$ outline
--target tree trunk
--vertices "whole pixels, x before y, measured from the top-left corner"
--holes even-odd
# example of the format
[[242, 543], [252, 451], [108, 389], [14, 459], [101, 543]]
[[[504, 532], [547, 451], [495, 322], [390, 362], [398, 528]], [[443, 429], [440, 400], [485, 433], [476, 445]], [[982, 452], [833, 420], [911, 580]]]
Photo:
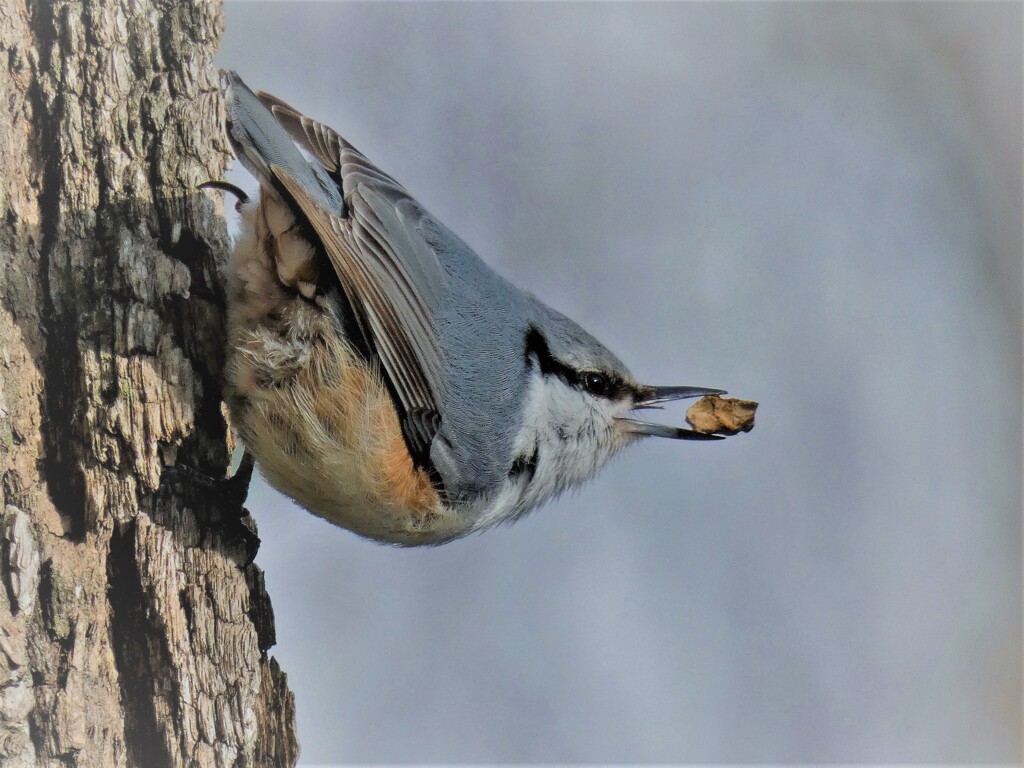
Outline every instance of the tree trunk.
[[3, 765], [158, 766], [291, 766], [297, 759], [293, 699], [283, 674], [265, 651], [274, 643], [273, 619], [260, 570], [248, 563], [254, 545], [236, 483], [235, 493], [211, 491], [198, 477], [163, 472], [164, 465], [189, 465], [208, 477], [224, 477], [229, 457], [229, 437], [220, 389], [224, 339], [222, 265], [228, 241], [217, 197], [195, 191], [197, 182], [221, 177], [228, 156], [220, 125], [222, 105], [212, 61], [222, 29], [221, 4], [199, 0], [0, 0], [0, 202], [0, 630], [0, 761]]

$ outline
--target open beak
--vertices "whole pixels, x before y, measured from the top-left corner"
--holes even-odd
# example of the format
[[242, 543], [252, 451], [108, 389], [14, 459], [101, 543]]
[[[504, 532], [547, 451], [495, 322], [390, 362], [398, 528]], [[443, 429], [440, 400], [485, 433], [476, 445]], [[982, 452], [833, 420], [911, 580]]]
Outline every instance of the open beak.
[[[684, 399], [712, 395], [721, 395], [726, 394], [725, 390], [687, 386], [648, 386], [641, 389], [641, 396], [634, 405], [634, 410], [653, 408], [660, 408], [663, 403]], [[652, 436], [686, 440], [715, 440], [724, 439], [723, 436], [704, 433], [689, 429], [620, 417], [615, 420], [623, 431], [644, 436]]]

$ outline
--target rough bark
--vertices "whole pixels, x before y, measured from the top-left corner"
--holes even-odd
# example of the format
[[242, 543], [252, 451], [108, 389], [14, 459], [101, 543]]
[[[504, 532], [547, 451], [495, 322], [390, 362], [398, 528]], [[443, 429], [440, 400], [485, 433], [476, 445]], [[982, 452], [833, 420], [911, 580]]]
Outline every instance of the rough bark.
[[221, 4], [196, 0], [0, 0], [0, 181], [0, 593], [0, 761], [3, 765], [158, 766], [269, 766], [295, 763], [294, 704], [283, 674], [267, 653], [274, 639], [272, 614], [260, 571], [246, 562], [253, 543], [239, 497], [212, 492], [195, 478], [163, 472], [167, 464], [187, 465], [210, 477], [223, 477], [229, 457], [228, 434], [220, 393], [223, 329], [222, 263], [227, 239], [219, 204], [194, 188], [198, 182], [221, 177], [227, 156], [220, 126], [221, 103], [212, 62], [222, 27]]

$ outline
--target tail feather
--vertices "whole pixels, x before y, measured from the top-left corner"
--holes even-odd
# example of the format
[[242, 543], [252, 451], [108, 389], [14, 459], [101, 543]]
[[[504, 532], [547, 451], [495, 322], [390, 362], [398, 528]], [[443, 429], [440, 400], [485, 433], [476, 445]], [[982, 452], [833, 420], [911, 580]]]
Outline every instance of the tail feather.
[[271, 166], [280, 166], [328, 211], [341, 216], [344, 212], [344, 203], [337, 185], [317, 162], [311, 162], [304, 157], [289, 135], [270, 111], [234, 71], [224, 71], [222, 75], [226, 101], [226, 122], [228, 138], [239, 160], [261, 184], [274, 188], [285, 197], [289, 197], [271, 170]]

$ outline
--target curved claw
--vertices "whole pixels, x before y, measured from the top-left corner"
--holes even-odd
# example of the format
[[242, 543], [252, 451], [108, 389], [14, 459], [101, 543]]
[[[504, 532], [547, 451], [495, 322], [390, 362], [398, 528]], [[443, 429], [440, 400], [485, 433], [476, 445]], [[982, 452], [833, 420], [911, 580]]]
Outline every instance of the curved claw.
[[236, 210], [242, 205], [249, 201], [249, 197], [246, 192], [236, 185], [226, 181], [220, 180], [208, 180], [197, 185], [197, 189], [215, 189], [233, 194], [237, 199], [235, 206]]

